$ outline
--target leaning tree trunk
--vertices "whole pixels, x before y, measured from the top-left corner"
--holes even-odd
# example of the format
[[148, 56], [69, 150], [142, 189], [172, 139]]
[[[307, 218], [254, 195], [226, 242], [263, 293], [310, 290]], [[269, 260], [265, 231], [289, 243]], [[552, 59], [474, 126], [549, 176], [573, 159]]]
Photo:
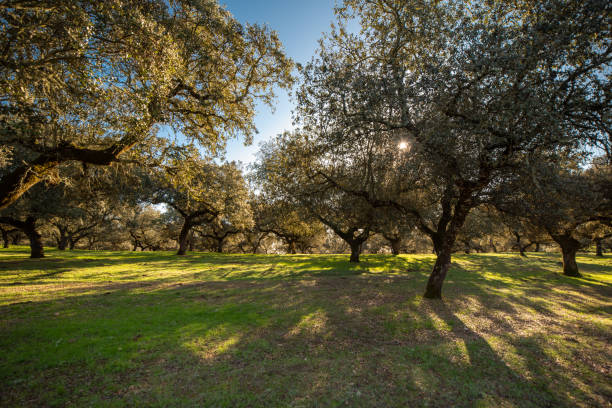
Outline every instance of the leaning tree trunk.
[[576, 261], [576, 254], [580, 247], [580, 242], [570, 236], [562, 236], [555, 239], [561, 248], [563, 260], [563, 274], [567, 276], [576, 277], [581, 277]]
[[349, 243], [351, 249], [351, 253], [349, 262], [358, 263], [360, 262], [359, 257], [361, 252], [362, 242], [357, 241], [357, 242], [354, 241]]
[[596, 249], [596, 256], [604, 257], [603, 256], [603, 249], [602, 240], [601, 238], [597, 238], [595, 239]]
[[429, 278], [424, 295], [425, 298], [436, 299], [441, 299], [442, 286], [451, 264], [452, 242], [451, 240], [447, 239], [439, 248], [436, 252], [437, 256], [434, 266]]
[[179, 246], [177, 253], [177, 255], [185, 255], [188, 247], [188, 241], [189, 233], [191, 228], [191, 224], [189, 220], [186, 219], [181, 229], [178, 240]]

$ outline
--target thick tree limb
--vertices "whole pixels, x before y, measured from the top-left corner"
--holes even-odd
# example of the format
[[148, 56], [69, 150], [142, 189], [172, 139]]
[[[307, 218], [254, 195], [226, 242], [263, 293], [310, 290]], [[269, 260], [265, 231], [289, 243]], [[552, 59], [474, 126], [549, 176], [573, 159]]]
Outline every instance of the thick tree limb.
[[85, 163], [97, 165], [107, 165], [117, 161], [119, 156], [133, 147], [138, 142], [132, 138], [126, 138], [105, 149], [99, 150], [78, 147], [70, 145], [59, 146], [51, 151], [42, 154], [32, 161], [17, 168], [0, 179], [0, 210], [7, 207], [18, 199], [33, 186], [39, 182], [54, 169], [62, 163], [70, 161], [79, 161]]

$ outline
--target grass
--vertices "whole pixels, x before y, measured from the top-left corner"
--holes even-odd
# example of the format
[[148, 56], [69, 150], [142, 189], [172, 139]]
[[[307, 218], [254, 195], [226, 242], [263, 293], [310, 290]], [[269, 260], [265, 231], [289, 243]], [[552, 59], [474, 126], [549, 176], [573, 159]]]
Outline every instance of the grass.
[[169, 253], [50, 251], [44, 260], [28, 260], [26, 248], [0, 250], [0, 406], [57, 407], [321, 407], [454, 406], [477, 407], [609, 407], [612, 399], [611, 365], [612, 357], [612, 258], [577, 257], [584, 279], [560, 276], [559, 255], [530, 254], [526, 261], [513, 254], [456, 255], [443, 291], [444, 301], [427, 301], [421, 295], [434, 258], [429, 255], [380, 256], [367, 254], [360, 265], [349, 265], [346, 255], [241, 255], [193, 254], [181, 258]]

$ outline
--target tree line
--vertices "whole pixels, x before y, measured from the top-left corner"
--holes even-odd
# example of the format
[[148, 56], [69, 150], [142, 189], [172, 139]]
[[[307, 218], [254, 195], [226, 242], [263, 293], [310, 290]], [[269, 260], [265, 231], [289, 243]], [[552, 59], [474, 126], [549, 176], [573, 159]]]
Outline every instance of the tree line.
[[[68, 247], [162, 249], [176, 246], [179, 255], [193, 248], [238, 252], [350, 252], [350, 261], [358, 262], [361, 251], [433, 251], [437, 257], [424, 296], [438, 299], [454, 252], [517, 250], [521, 254], [553, 244], [561, 249], [564, 275], [581, 276], [575, 259], [577, 251], [593, 243], [599, 253], [609, 241], [612, 227], [611, 71], [610, 2], [595, 0], [446, 1], [346, 0], [336, 8], [337, 22], [321, 41], [317, 54], [309, 63], [297, 66], [297, 78], [275, 32], [264, 26], [240, 24], [214, 0], [80, 1], [27, 2], [10, 0], [0, 4], [1, 55], [0, 154], [0, 219], [5, 243], [19, 232], [29, 239], [33, 257], [43, 256], [43, 238], [55, 240], [60, 249]], [[258, 159], [245, 174], [239, 165], [220, 159], [228, 137], [252, 138], [255, 102], [273, 103], [275, 86], [294, 87], [296, 128], [271, 139], [261, 147]]]

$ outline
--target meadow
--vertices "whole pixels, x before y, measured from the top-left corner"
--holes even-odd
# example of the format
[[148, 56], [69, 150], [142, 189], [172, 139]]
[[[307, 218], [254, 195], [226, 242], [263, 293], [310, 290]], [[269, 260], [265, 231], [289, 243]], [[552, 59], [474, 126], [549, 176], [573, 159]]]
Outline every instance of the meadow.
[[45, 259], [29, 259], [26, 247], [0, 250], [0, 407], [396, 407], [609, 407], [612, 399], [612, 257], [577, 256], [583, 278], [562, 277], [559, 254], [529, 253], [525, 260], [514, 254], [456, 255], [443, 290], [443, 300], [425, 300], [422, 295], [434, 255], [363, 255], [361, 264], [349, 264], [347, 255], [258, 255], [191, 253], [182, 258], [167, 252], [48, 251]]

